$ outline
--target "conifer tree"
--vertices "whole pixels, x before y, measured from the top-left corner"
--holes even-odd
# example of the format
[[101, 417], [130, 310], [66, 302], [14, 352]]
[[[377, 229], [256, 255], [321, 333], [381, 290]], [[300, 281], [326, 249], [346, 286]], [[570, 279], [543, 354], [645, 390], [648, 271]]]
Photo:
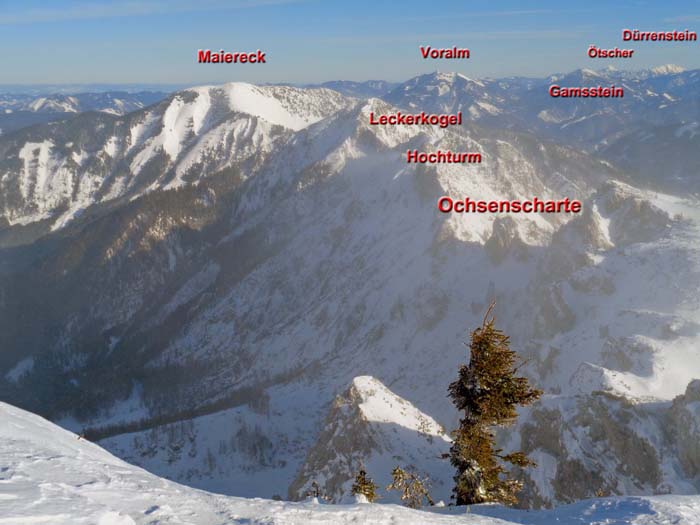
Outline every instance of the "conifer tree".
[[415, 473], [406, 471], [397, 466], [392, 471], [392, 483], [387, 486], [387, 490], [396, 490], [401, 491], [401, 499], [405, 505], [411, 508], [421, 508], [424, 497], [428, 505], [433, 506], [434, 502], [431, 497], [426, 486], [426, 480], [418, 477]]
[[319, 484], [314, 480], [313, 480], [311, 484], [311, 488], [305, 493], [305, 496], [315, 498], [327, 500], [328, 498], [322, 490]]
[[353, 495], [363, 494], [369, 502], [374, 502], [377, 498], [376, 492], [377, 486], [371, 478], [369, 477], [364, 469], [361, 469], [356, 476], [355, 481], [352, 487], [351, 491]]
[[482, 325], [471, 333], [469, 363], [460, 366], [458, 379], [449, 385], [449, 396], [458, 410], [464, 414], [460, 421], [459, 428], [453, 432], [454, 440], [450, 450], [450, 460], [456, 471], [453, 493], [457, 506], [488, 502], [514, 504], [518, 493], [522, 488], [522, 483], [508, 477], [504, 464], [509, 463], [518, 467], [535, 466], [522, 451], [503, 455], [501, 449], [496, 448], [494, 427], [512, 424], [517, 417], [517, 407], [531, 404], [541, 396], [542, 391], [533, 388], [526, 377], [517, 376], [517, 355], [510, 347], [509, 337], [495, 327], [494, 317], [488, 318], [495, 304], [491, 304], [485, 316]]

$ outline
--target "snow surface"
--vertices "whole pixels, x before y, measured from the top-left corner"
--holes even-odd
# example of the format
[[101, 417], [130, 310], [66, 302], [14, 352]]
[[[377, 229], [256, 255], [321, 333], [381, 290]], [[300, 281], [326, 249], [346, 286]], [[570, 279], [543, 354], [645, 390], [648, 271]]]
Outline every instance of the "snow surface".
[[263, 89], [253, 85], [244, 83], [233, 83], [226, 86], [232, 110], [254, 115], [264, 119], [271, 123], [295, 130], [301, 129], [318, 120], [304, 115], [297, 107], [296, 112], [291, 106], [285, 106], [281, 101], [271, 97]]
[[493, 506], [474, 506], [466, 514], [464, 508], [437, 507], [432, 511], [416, 511], [393, 505], [359, 503], [340, 505], [324, 505], [315, 500], [298, 503], [221, 496], [189, 488], [157, 477], [118, 459], [99, 447], [33, 414], [0, 402], [0, 525], [41, 524], [63, 525], [210, 524], [331, 524], [362, 523], [382, 525], [397, 524], [447, 524], [496, 525], [521, 524], [544, 525], [552, 523], [638, 525], [691, 524], [700, 521], [700, 496], [682, 497], [621, 498], [584, 501], [552, 511], [529, 512]]

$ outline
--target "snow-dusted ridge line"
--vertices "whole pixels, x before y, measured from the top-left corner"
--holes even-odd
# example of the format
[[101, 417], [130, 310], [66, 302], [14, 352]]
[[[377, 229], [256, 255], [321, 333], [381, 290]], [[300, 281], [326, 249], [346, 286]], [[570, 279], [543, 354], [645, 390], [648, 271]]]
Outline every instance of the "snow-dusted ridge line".
[[46, 219], [51, 219], [53, 231], [62, 228], [91, 205], [127, 196], [132, 199], [150, 191], [178, 187], [188, 183], [196, 183], [206, 176], [232, 165], [249, 162], [259, 165], [271, 151], [291, 135], [353, 104], [355, 100], [325, 88], [297, 88], [285, 86], [259, 86], [235, 82], [218, 86], [195, 87], [175, 93], [157, 105], [106, 122], [95, 118], [87, 140], [79, 134], [66, 140], [64, 128], [48, 126], [40, 129], [43, 140], [17, 138], [7, 146], [4, 165], [0, 161], [0, 176], [3, 194], [20, 196], [3, 203], [0, 213], [9, 223], [22, 225]]

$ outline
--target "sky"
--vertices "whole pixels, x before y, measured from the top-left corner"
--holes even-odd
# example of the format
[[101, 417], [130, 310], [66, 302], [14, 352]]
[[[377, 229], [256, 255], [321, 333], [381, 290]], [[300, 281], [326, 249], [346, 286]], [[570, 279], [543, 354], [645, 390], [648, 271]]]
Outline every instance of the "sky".
[[[622, 42], [621, 31], [625, 28], [652, 31], [689, 29], [700, 33], [700, 0], [567, 2], [544, 0], [533, 2], [465, 0], [428, 1], [342, 0], [146, 0], [77, 2], [73, 1], [0, 0], [0, 84], [156, 83], [198, 85], [232, 81], [314, 83], [331, 80], [403, 80], [432, 71], [456, 71], [471, 77], [540, 76], [586, 67], [596, 69], [611, 65], [620, 69], [639, 69], [671, 63], [688, 68], [700, 68], [699, 42]], [[266, 53], [266, 64], [197, 64], [198, 49], [251, 52], [260, 49]], [[470, 60], [424, 60], [419, 51], [420, 46], [470, 48]], [[589, 45], [636, 49], [632, 59], [591, 59], [586, 54]]]

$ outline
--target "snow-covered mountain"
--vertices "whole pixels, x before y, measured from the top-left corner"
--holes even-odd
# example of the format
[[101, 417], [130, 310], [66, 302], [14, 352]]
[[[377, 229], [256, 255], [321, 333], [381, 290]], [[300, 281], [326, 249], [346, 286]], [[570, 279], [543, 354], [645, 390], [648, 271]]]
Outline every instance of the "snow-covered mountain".
[[[693, 379], [700, 377], [699, 201], [634, 186], [635, 176], [589, 153], [518, 130], [522, 124], [497, 127], [498, 120], [448, 128], [371, 126], [368, 115], [397, 111], [386, 100], [354, 100], [331, 90], [232, 84], [180, 91], [158, 105], [120, 117], [93, 114], [0, 137], [0, 207], [5, 220], [0, 275], [0, 397], [81, 430], [112, 451], [161, 475], [196, 486], [244, 496], [301, 495], [310, 481], [323, 479], [334, 498], [346, 494], [348, 475], [361, 460], [383, 484], [395, 461], [409, 463], [446, 489], [452, 469], [435, 458], [446, 442], [437, 429], [453, 429], [458, 418], [445, 393], [465, 357], [462, 342], [495, 298], [498, 322], [512, 337], [513, 347], [530, 360], [526, 374], [547, 393], [542, 403], [523, 414], [518, 427], [502, 432], [503, 447], [527, 449], [540, 465], [521, 474], [528, 485], [522, 504], [549, 505], [597, 494], [697, 493]], [[440, 214], [435, 206], [442, 194], [475, 199], [577, 198], [585, 202], [582, 215]], [[429, 104], [431, 91], [441, 112], [464, 100], [463, 111], [486, 99], [505, 114], [511, 102], [492, 93], [517, 80], [481, 81], [445, 74], [414, 79], [404, 92], [421, 88], [421, 104]], [[406, 163], [406, 149], [480, 151], [482, 164], [426, 166]], [[330, 439], [344, 429], [357, 439]], [[464, 96], [449, 91], [463, 84]]]
[[[699, 70], [686, 71], [676, 66], [669, 65], [641, 71], [625, 71], [608, 68], [600, 70], [583, 69], [542, 79], [515, 78], [493, 79], [471, 79], [456, 73], [436, 73], [419, 76], [396, 87], [382, 98], [402, 108], [435, 112], [463, 112], [471, 120], [487, 126], [532, 132], [563, 144], [593, 152], [603, 151], [606, 158], [632, 172], [640, 183], [674, 191], [700, 188], [694, 161], [697, 150], [696, 144], [675, 143], [667, 153], [665, 141], [656, 146], [653, 131], [641, 142], [638, 136], [641, 132], [658, 128], [681, 129], [685, 126], [691, 126], [700, 119]], [[554, 84], [564, 87], [587, 87], [616, 85], [624, 88], [624, 98], [556, 99], [549, 96], [548, 88]], [[670, 162], [677, 177], [665, 177], [660, 162]], [[630, 142], [641, 146], [631, 156], [627, 150]]]
[[262, 161], [278, 142], [291, 132], [327, 116], [348, 104], [349, 100], [330, 90], [303, 90], [287, 87], [257, 87], [245, 84], [231, 84], [220, 87], [207, 87], [188, 90], [172, 95], [158, 105], [120, 117], [92, 113], [81, 115], [69, 123], [54, 123], [47, 127], [22, 130], [0, 141], [0, 214], [11, 224], [27, 224], [40, 222], [52, 229], [60, 228], [91, 205], [124, 197], [131, 198], [156, 188], [172, 188], [233, 166], [247, 166], [246, 172]]
[[[153, 108], [113, 119], [105, 115], [83, 115], [71, 124], [56, 123], [50, 129], [27, 130], [0, 142], [0, 185], [0, 215], [11, 224], [25, 224], [44, 221], [44, 229], [58, 229], [91, 204], [136, 195], [155, 188], [176, 186], [253, 157], [264, 158], [278, 134], [262, 129], [241, 134], [239, 128], [246, 123], [230, 117], [235, 113], [262, 118], [263, 125], [280, 126], [293, 131], [351, 105], [353, 100], [324, 89], [300, 89], [282, 86], [248, 87], [240, 83], [226, 86], [187, 90], [172, 96]], [[574, 147], [584, 147], [631, 171], [641, 184], [674, 191], [680, 188], [699, 188], [696, 173], [697, 134], [691, 133], [700, 117], [700, 102], [696, 96], [700, 71], [682, 71], [673, 65], [635, 73], [610, 69], [595, 71], [585, 69], [544, 79], [470, 79], [457, 73], [435, 73], [417, 77], [384, 94], [382, 99], [399, 108], [447, 113], [462, 111], [467, 120], [491, 127], [531, 132]], [[625, 87], [627, 95], [624, 99], [553, 100], [546, 91], [550, 83], [577, 86], [616, 83]], [[391, 87], [383, 82], [365, 83], [380, 93]], [[663, 163], [672, 165], [673, 176], [659, 176]], [[664, 135], [684, 132], [689, 131], [681, 140], [665, 140]], [[295, 111], [309, 116], [305, 120], [289, 121]], [[49, 102], [47, 97], [31, 103], [38, 107]], [[89, 136], [79, 134], [86, 127], [97, 131]], [[248, 144], [248, 152], [238, 152], [238, 143]], [[111, 93], [98, 93], [93, 95], [116, 100]], [[287, 100], [287, 109], [277, 107], [279, 100]], [[343, 83], [327, 84], [341, 91]], [[262, 110], [271, 98], [271, 112]], [[316, 95], [304, 99], [303, 92]]]
[[415, 110], [422, 110], [443, 113], [454, 113], [461, 111], [468, 115], [469, 120], [477, 121], [501, 114], [504, 110], [505, 102], [509, 96], [508, 92], [511, 84], [506, 81], [498, 81], [490, 79], [472, 79], [461, 74], [453, 73], [437, 72], [416, 77], [396, 87], [382, 98], [393, 104]]
[[397, 396], [372, 376], [360, 376], [355, 378], [347, 391], [335, 399], [316, 443], [310, 451], [289, 490], [290, 499], [298, 500], [311, 490], [311, 486], [314, 481], [324, 488], [327, 497], [334, 501], [342, 501], [350, 496], [355, 475], [362, 468], [374, 474], [382, 500], [400, 503], [399, 494], [383, 490], [391, 481], [391, 469], [399, 466], [431, 481], [430, 491], [434, 499], [448, 501], [451, 494], [452, 480], [442, 456], [448, 452], [451, 441], [442, 427], [434, 420], [414, 407], [411, 403]]
[[[621, 125], [666, 124], [696, 118], [699, 110], [697, 92], [700, 70], [687, 71], [672, 65], [632, 72], [608, 68], [600, 70], [582, 69], [565, 74], [558, 74], [540, 79], [514, 77], [499, 79], [471, 79], [461, 74], [436, 72], [417, 77], [397, 86], [382, 98], [399, 107], [436, 112], [450, 112], [463, 111], [471, 120], [503, 127], [536, 131], [553, 139], [580, 146], [593, 146], [603, 143], [615, 134], [626, 131]], [[563, 87], [585, 87], [617, 85], [624, 88], [624, 98], [604, 98], [554, 99], [549, 94], [548, 89], [553, 83]]]

